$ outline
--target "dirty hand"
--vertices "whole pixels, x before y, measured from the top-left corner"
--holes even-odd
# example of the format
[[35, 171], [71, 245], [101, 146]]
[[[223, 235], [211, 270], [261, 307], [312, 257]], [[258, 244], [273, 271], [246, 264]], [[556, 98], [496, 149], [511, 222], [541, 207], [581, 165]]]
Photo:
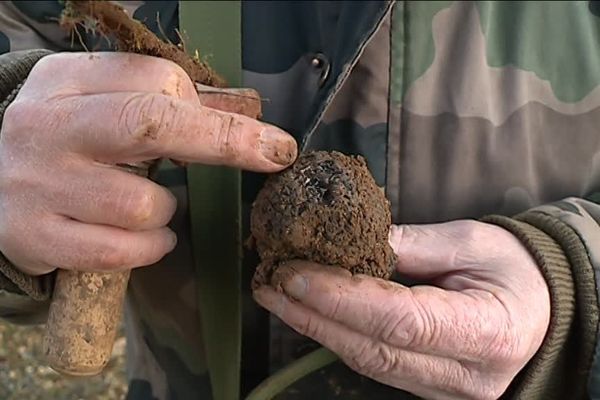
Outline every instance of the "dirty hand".
[[292, 137], [278, 129], [234, 112], [245, 112], [239, 105], [240, 96], [208, 92], [199, 97], [193, 84], [183, 70], [170, 61], [146, 56], [121, 53], [64, 53], [47, 56], [37, 63], [15, 99], [5, 112], [0, 137], [0, 251], [27, 274], [44, 274], [57, 268], [101, 271], [126, 269], [155, 263], [175, 247], [176, 235], [166, 227], [176, 208], [175, 199], [169, 191], [147, 179], [119, 169], [117, 164], [130, 164], [164, 157], [186, 162], [224, 165], [258, 171], [272, 172], [282, 169], [294, 160], [297, 147]]
[[276, 271], [282, 281], [283, 294], [268, 287], [261, 287], [255, 293], [256, 300], [300, 333], [308, 336], [335, 352], [350, 367], [362, 374], [383, 383], [429, 399], [497, 399], [540, 347], [549, 325], [550, 305], [548, 288], [534, 260], [515, 236], [499, 227], [472, 221], [457, 221], [444, 224], [403, 226], [391, 228], [390, 242], [398, 257], [397, 269], [400, 274], [431, 284], [410, 287], [365, 276], [352, 276], [345, 270], [303, 262], [292, 262]]

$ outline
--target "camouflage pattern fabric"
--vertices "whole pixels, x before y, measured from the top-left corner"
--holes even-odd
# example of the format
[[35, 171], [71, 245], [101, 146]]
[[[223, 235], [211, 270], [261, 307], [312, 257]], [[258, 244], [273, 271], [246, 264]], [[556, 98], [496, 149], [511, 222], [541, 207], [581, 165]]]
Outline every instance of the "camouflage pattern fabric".
[[[365, 156], [378, 183], [386, 189], [396, 223], [426, 223], [494, 214], [511, 215], [533, 208], [567, 223], [581, 237], [597, 275], [600, 270], [600, 208], [593, 200], [600, 183], [600, 2], [394, 2], [382, 1], [356, 2], [253, 1], [243, 3], [244, 85], [257, 88], [266, 99], [263, 118], [290, 131], [305, 148], [334, 149]], [[130, 399], [167, 399], [210, 398], [210, 385], [205, 364], [190, 245], [185, 170], [168, 164], [159, 173], [158, 181], [171, 189], [180, 203], [172, 224], [180, 239], [177, 249], [155, 266], [133, 271], [127, 305]], [[245, 284], [243, 362], [244, 384], [246, 391], [268, 374], [315, 347], [255, 306]], [[61, 7], [56, 1], [0, 2], [0, 52], [39, 48], [61, 51], [83, 50], [77, 38], [71, 38], [55, 26]], [[368, 399], [412, 398], [408, 395], [360, 376], [338, 363], [298, 382], [279, 399]], [[176, 41], [177, 1], [122, 2], [133, 16]], [[264, 177], [248, 173], [244, 174], [244, 207], [245, 215]], [[589, 397], [600, 397], [600, 365], [595, 360], [589, 384]], [[85, 32], [81, 33], [87, 48], [105, 50], [107, 44]], [[255, 254], [245, 258], [247, 282], [256, 263]]]

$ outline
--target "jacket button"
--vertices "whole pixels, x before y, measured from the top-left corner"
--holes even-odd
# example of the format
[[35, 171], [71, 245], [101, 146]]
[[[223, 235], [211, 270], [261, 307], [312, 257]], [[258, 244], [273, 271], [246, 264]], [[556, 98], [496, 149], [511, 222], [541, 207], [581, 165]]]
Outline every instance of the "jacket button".
[[329, 61], [327, 57], [322, 53], [315, 53], [311, 59], [310, 63], [312, 67], [321, 71], [319, 81], [318, 80], [319, 88], [323, 86], [329, 76], [330, 72], [330, 68], [331, 66]]

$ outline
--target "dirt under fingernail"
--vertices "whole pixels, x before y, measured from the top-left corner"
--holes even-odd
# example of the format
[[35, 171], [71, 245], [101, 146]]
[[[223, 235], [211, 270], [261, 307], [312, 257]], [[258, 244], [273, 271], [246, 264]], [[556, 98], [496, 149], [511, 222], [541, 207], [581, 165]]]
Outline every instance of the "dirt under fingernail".
[[297, 155], [297, 145], [293, 137], [276, 128], [268, 127], [261, 132], [260, 141], [260, 150], [265, 158], [279, 165], [286, 166], [290, 165], [295, 159]]

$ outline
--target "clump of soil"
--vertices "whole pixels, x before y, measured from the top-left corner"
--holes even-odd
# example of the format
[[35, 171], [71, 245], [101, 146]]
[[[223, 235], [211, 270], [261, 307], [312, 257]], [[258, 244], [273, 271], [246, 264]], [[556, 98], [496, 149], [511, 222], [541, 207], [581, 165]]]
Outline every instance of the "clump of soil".
[[207, 64], [200, 61], [198, 57], [194, 58], [189, 56], [182, 47], [162, 41], [142, 23], [131, 18], [122, 7], [109, 1], [69, 0], [65, 3], [65, 8], [61, 16], [61, 26], [76, 33], [78, 24], [114, 40], [119, 51], [148, 55], [163, 58], [174, 62], [184, 69], [193, 81], [212, 87], [225, 87], [225, 81], [212, 70]]
[[253, 281], [253, 287], [268, 284], [278, 285], [271, 281], [273, 272], [281, 262], [294, 259], [308, 260], [322, 264], [338, 266], [349, 270], [354, 274], [365, 274], [386, 279], [390, 277], [395, 261], [395, 256], [388, 242], [388, 237], [391, 220], [389, 203], [369, 172], [365, 160], [359, 156], [347, 156], [338, 152], [317, 151], [301, 155], [292, 167], [269, 178], [258, 195], [252, 209], [251, 220], [252, 238], [261, 259]]

